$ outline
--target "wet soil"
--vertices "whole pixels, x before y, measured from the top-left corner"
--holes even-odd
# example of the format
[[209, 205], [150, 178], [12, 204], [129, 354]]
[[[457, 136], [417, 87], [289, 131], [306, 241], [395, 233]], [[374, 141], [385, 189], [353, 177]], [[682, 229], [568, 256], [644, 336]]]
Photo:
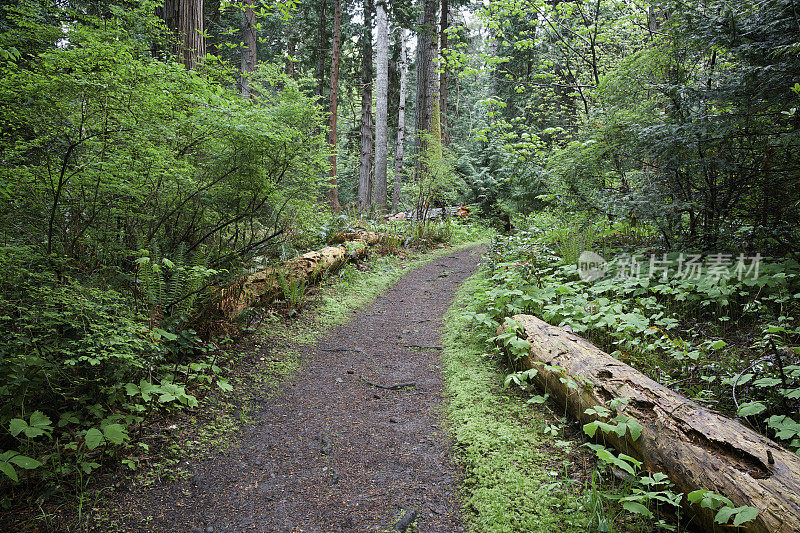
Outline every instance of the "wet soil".
[[287, 532], [377, 532], [393, 530], [393, 524], [408, 511], [416, 511], [419, 532], [463, 532], [459, 522], [458, 473], [443, 426], [440, 328], [458, 285], [475, 271], [482, 249], [454, 251], [411, 272], [350, 321], [325, 333], [316, 346], [298, 346], [304, 357], [296, 374], [275, 394], [267, 395], [236, 446], [190, 466], [191, 478], [150, 489], [146, 494], [132, 495], [127, 507], [129, 530], [207, 532], [240, 531]]

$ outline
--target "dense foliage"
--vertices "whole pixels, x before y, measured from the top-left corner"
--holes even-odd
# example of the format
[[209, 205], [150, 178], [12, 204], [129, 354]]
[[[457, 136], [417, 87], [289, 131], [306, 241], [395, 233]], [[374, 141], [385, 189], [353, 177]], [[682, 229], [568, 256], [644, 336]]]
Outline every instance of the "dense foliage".
[[[226, 391], [225, 354], [209, 338], [220, 329], [214, 299], [264, 260], [283, 259], [367, 226], [387, 232], [381, 250], [446, 241], [459, 227], [424, 221], [427, 210], [463, 203], [511, 234], [495, 242], [487, 260], [491, 277], [475, 319], [489, 330], [515, 311], [531, 312], [577, 332], [668, 386], [744, 420], [790, 447], [800, 449], [799, 280], [800, 210], [800, 27], [796, 1], [670, 0], [500, 0], [468, 6], [456, 1], [389, 3], [388, 70], [385, 93], [372, 93], [372, 1], [273, 2], [265, 0], [66, 1], [12, 0], [0, 9], [0, 454], [0, 482], [14, 488], [85, 487], [86, 477], [113, 456], [133, 468], [134, 438], [157, 413], [194, 408], [213, 390]], [[373, 198], [372, 98], [388, 118], [389, 183], [396, 183], [398, 210], [414, 210], [417, 223], [364, 221], [385, 205]], [[586, 250], [608, 259], [603, 279], [586, 279], [576, 266]], [[288, 308], [299, 311], [307, 286], [281, 277]], [[717, 261], [715, 275], [684, 275], [689, 257]], [[180, 20], [178, 6], [191, 7], [199, 20]], [[524, 384], [526, 377], [510, 372], [507, 382]], [[329, 146], [326, 124], [339, 124]], [[336, 190], [338, 204], [328, 206], [325, 197]]]
[[0, 86], [0, 161], [0, 203], [0, 325], [4, 340], [0, 350], [2, 376], [0, 426], [8, 430], [0, 440], [3, 453], [0, 468], [10, 480], [18, 480], [17, 468], [31, 469], [45, 463], [43, 477], [69, 478], [78, 469], [88, 474], [102, 463], [102, 454], [125, 444], [131, 431], [159, 406], [197, 406], [197, 399], [185, 390], [213, 382], [229, 388], [224, 379], [211, 378], [220, 370], [192, 327], [198, 303], [209, 296], [208, 285], [237, 273], [278, 243], [277, 238], [310, 212], [321, 190], [319, 177], [325, 169], [327, 151], [320, 130], [322, 116], [312, 97], [305, 95], [295, 81], [266, 64], [252, 76], [259, 89], [258, 98], [243, 99], [233, 90], [225, 66], [209, 60], [203, 70], [194, 72], [173, 61], [153, 57], [151, 50], [164, 38], [152, 2], [128, 9], [115, 8], [100, 15], [25, 2], [6, 11], [2, 46], [22, 52], [3, 59]]

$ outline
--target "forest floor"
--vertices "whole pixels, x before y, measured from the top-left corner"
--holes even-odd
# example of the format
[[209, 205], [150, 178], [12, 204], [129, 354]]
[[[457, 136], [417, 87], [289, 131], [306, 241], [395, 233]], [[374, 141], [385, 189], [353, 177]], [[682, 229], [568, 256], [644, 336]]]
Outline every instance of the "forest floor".
[[[235, 444], [187, 464], [184, 479], [134, 488], [122, 496], [115, 522], [125, 530], [220, 532], [224, 531], [349, 532], [387, 531], [408, 511], [417, 511], [419, 532], [463, 532], [459, 517], [458, 489], [459, 473], [453, 457], [444, 423], [441, 341], [443, 318], [459, 285], [476, 270], [482, 248], [453, 250], [413, 270], [344, 325], [333, 327], [311, 344], [298, 341], [292, 348], [300, 353], [298, 370], [275, 393], [267, 386]], [[272, 357], [269, 346], [265, 346], [259, 359]]]

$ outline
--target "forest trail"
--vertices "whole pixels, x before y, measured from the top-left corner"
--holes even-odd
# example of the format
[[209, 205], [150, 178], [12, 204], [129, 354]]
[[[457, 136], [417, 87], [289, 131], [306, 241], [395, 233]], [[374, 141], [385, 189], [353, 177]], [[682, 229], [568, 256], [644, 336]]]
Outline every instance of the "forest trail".
[[[137, 522], [129, 523], [133, 530], [163, 531], [366, 532], [389, 531], [397, 518], [410, 509], [418, 513], [419, 532], [460, 532], [457, 495], [458, 471], [452, 461], [439, 407], [443, 399], [440, 352], [442, 319], [459, 285], [476, 270], [482, 248], [454, 251], [412, 271], [344, 325], [326, 332], [315, 346], [298, 346], [304, 355], [299, 371], [254, 416], [255, 422], [231, 451], [193, 465], [191, 479], [152, 490], [144, 501], [128, 502]], [[414, 382], [414, 386], [392, 389], [374, 387]]]

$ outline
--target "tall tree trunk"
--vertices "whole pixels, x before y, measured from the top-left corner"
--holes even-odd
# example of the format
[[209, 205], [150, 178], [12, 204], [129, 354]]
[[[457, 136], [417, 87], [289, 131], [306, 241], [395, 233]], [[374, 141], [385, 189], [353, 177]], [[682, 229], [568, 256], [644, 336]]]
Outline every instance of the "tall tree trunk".
[[441, 122], [442, 144], [446, 146], [449, 142], [449, 135], [447, 127], [447, 100], [448, 94], [447, 90], [448, 76], [448, 70], [444, 54], [447, 47], [447, 31], [449, 27], [450, 17], [450, 11], [449, 0], [441, 0], [440, 39], [441, 69], [440, 73], [439, 86], [440, 112]]
[[176, 35], [178, 42], [176, 52], [187, 69], [193, 69], [206, 54], [205, 43], [203, 35], [204, 26], [203, 5], [203, 0], [166, 0], [164, 6], [161, 10], [162, 17], [170, 30]]
[[253, 9], [253, 0], [244, 0], [242, 7], [242, 30], [244, 47], [242, 48], [241, 63], [242, 76], [241, 81], [242, 91], [242, 95], [246, 97], [251, 97], [252, 93], [250, 85], [250, 74], [255, 70], [257, 62], [257, 44], [255, 24], [255, 13]]
[[[437, 22], [437, 16], [438, 0], [424, 0], [424, 8], [420, 15], [418, 28], [417, 61], [417, 96], [415, 118], [415, 127], [416, 133], [415, 152], [419, 157], [424, 151], [424, 137], [419, 134], [429, 132], [434, 99], [436, 92], [437, 79], [435, 65], [438, 39]], [[415, 170], [418, 174], [421, 170], [420, 158], [418, 157]]]
[[[317, 62], [315, 76], [317, 80], [317, 94], [321, 103], [323, 99], [326, 49], [327, 49], [327, 25], [326, 12], [327, 0], [321, 0], [320, 4], [318, 36], [317, 57]], [[334, 21], [334, 26], [340, 23], [341, 5], [338, 5], [338, 11], [339, 15], [338, 19]], [[338, 57], [335, 61], [338, 69]], [[338, 43], [335, 43], [336, 48], [338, 52]], [[336, 18], [336, 11], [333, 16]]]
[[361, 80], [362, 84], [361, 103], [360, 163], [359, 168], [358, 194], [359, 208], [364, 211], [368, 210], [373, 202], [372, 158], [373, 154], [372, 94], [372, 13], [374, 9], [374, 0], [364, 0], [364, 30], [362, 34], [362, 67]]
[[334, 0], [335, 5], [334, 14], [334, 23], [332, 53], [332, 61], [330, 85], [330, 107], [329, 130], [329, 140], [332, 152], [330, 158], [331, 169], [330, 172], [330, 187], [328, 195], [329, 202], [331, 209], [335, 212], [341, 211], [341, 206], [338, 197], [337, 174], [337, 114], [338, 100], [337, 95], [339, 71], [339, 49], [341, 34], [341, 0]]
[[388, 148], [388, 20], [386, 0], [378, 0], [377, 8], [376, 64], [377, 68], [376, 81], [376, 93], [375, 178], [374, 201], [378, 214], [386, 213], [387, 201], [387, 170]]
[[423, 155], [426, 150], [426, 134], [430, 133], [433, 108], [433, 102], [437, 95], [436, 87], [438, 80], [436, 73], [435, 63], [437, 58], [438, 28], [436, 15], [439, 4], [439, 0], [424, 0], [424, 8], [420, 15], [418, 27], [417, 52], [417, 97], [415, 119], [415, 165], [414, 172], [419, 180], [429, 172], [425, 166]]
[[295, 58], [297, 42], [297, 37], [293, 31], [288, 36], [285, 66], [285, 74], [294, 79], [296, 79]]
[[398, 120], [394, 184], [392, 200], [392, 209], [395, 213], [398, 209], [401, 192], [404, 152], [405, 128], [405, 117], [407, 86], [408, 66], [406, 46], [406, 37], [405, 30], [401, 30], [400, 37], [400, 78], [399, 97]]

